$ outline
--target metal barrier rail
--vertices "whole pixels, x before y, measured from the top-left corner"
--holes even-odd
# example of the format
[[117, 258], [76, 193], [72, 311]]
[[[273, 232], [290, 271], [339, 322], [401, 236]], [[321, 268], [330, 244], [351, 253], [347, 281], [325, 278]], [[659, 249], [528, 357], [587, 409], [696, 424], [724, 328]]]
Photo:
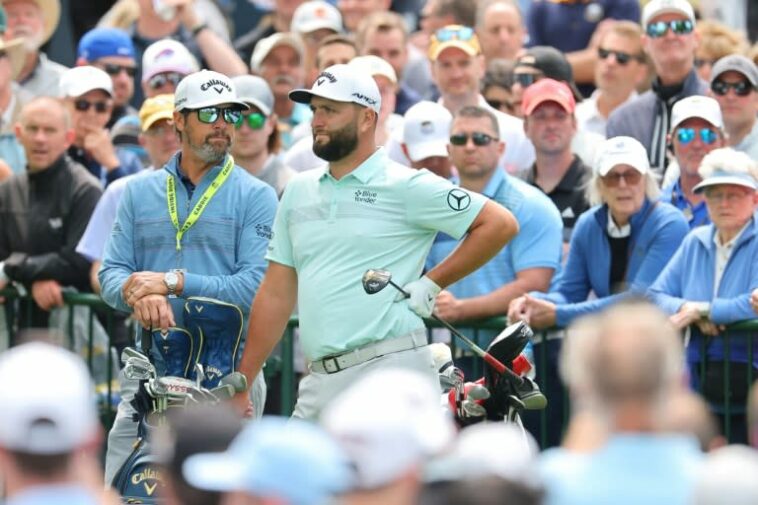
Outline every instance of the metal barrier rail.
[[[66, 338], [61, 344], [72, 350], [76, 347], [75, 317], [74, 312], [77, 307], [90, 307], [87, 324], [87, 333], [86, 346], [83, 353], [89, 370], [93, 371], [95, 353], [93, 336], [96, 316], [95, 310], [101, 311], [105, 320], [105, 324], [103, 328], [108, 338], [105, 360], [107, 364], [104, 389], [100, 404], [100, 415], [103, 426], [108, 430], [116, 416], [113, 392], [113, 382], [119, 370], [114, 370], [110, 356], [112, 347], [111, 338], [114, 328], [114, 310], [109, 306], [97, 295], [90, 293], [77, 293], [64, 290], [62, 294], [64, 303], [62, 310], [67, 311], [67, 321], [65, 334]], [[4, 321], [4, 327], [0, 329], [0, 333], [8, 338], [8, 345], [14, 345], [19, 331], [26, 329], [32, 329], [31, 310], [34, 302], [30, 295], [22, 295], [13, 288], [6, 288], [0, 291], [0, 297], [5, 298], [5, 302], [0, 305], [3, 309]], [[22, 310], [26, 316], [24, 321], [18, 321], [18, 314]], [[18, 302], [18, 308], [14, 302]]]
[[[758, 336], [758, 318], [729, 325], [726, 332], [717, 338], [723, 338], [725, 343], [724, 370], [722, 382], [724, 402], [715, 409], [723, 422], [725, 436], [732, 441], [734, 437], [732, 420], [738, 416], [744, 416], [745, 404], [735, 405], [732, 398], [733, 388], [731, 373], [736, 363], [730, 360], [730, 351], [734, 345], [733, 332], [747, 332], [747, 356], [755, 356], [755, 341]], [[295, 332], [299, 324], [298, 316], [292, 316], [282, 338], [279, 355], [267, 360], [267, 377], [279, 376], [279, 414], [289, 416], [294, 409], [297, 389], [297, 372], [295, 368]], [[65, 345], [74, 349], [74, 311], [77, 306], [90, 307], [88, 323], [88, 335], [85, 354], [88, 366], [92, 371], [94, 355], [93, 330], [96, 316], [94, 310], [99, 310], [107, 322], [104, 326], [110, 344], [114, 326], [114, 311], [96, 294], [63, 292], [65, 308], [68, 314]], [[15, 304], [7, 302], [16, 300], [20, 304], [34, 304], [30, 296], [21, 296], [12, 287], [0, 291], [0, 297], [6, 297], [6, 302], [2, 304], [6, 327], [0, 327], [0, 334], [4, 329], [12, 346], [18, 328]], [[500, 331], [507, 325], [506, 317], [500, 317], [477, 321], [465, 321], [456, 325], [459, 330], [467, 333], [483, 347], [489, 343], [479, 338], [481, 330]], [[548, 377], [540, 377], [548, 366], [548, 346], [542, 344], [549, 341], [547, 335], [560, 329], [536, 332], [535, 355], [539, 386], [546, 392], [552, 385]], [[108, 428], [115, 417], [112, 382], [117, 373], [111, 366], [112, 360], [108, 359], [106, 370], [106, 386], [101, 414], [103, 425]], [[542, 411], [539, 415], [539, 440], [542, 446], [547, 445], [549, 411]], [[554, 384], [562, 389], [563, 407], [559, 415], [564, 428], [570, 412], [567, 394], [560, 384]], [[745, 371], [745, 389], [739, 391], [747, 391], [758, 376], [758, 370], [748, 365]], [[470, 377], [477, 378], [483, 374], [483, 362], [479, 359], [474, 359]], [[426, 320], [430, 341], [433, 329], [444, 328], [434, 320]], [[701, 362], [698, 371], [703, 378], [709, 363], [706, 359]], [[454, 355], [459, 346], [454, 337], [450, 342]], [[705, 340], [701, 348], [701, 356], [705, 356]], [[740, 333], [736, 338], [744, 338], [746, 333]], [[21, 327], [29, 326], [27, 319]], [[460, 347], [461, 351], [467, 351], [466, 347]]]

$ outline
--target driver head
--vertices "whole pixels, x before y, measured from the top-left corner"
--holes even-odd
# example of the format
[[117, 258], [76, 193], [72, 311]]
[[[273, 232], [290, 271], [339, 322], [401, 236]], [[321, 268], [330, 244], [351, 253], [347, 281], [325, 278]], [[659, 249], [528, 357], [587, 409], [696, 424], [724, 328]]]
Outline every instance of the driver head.
[[389, 283], [391, 279], [391, 274], [388, 270], [374, 269], [369, 269], [364, 274], [362, 278], [362, 285], [367, 294], [374, 294], [384, 289]]

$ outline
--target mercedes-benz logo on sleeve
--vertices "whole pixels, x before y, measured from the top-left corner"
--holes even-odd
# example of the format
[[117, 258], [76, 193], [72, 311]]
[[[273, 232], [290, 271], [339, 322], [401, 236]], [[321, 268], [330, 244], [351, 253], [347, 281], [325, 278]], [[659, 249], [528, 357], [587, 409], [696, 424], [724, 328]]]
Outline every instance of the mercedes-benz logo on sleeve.
[[447, 202], [450, 208], [456, 211], [462, 211], [466, 209], [470, 206], [471, 202], [470, 195], [465, 191], [457, 188], [449, 191], [447, 195]]

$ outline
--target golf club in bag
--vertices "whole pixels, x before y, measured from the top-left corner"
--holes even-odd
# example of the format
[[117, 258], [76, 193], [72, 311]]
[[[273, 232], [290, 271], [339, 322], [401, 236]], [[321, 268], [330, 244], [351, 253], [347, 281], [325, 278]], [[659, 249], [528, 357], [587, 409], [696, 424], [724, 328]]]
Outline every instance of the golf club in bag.
[[[525, 410], [540, 410], [546, 408], [547, 400], [533, 380], [520, 375], [527, 372], [531, 366], [521, 353], [532, 335], [532, 330], [523, 321], [509, 326], [495, 338], [485, 351], [451, 325], [433, 313], [431, 317], [468, 345], [471, 350], [489, 365], [484, 377], [475, 383], [465, 383], [460, 371], [441, 370], [446, 376], [445, 380], [453, 386], [454, 398], [451, 402], [455, 404], [456, 417], [462, 416], [473, 418], [504, 419], [518, 423], [518, 412]], [[393, 282], [389, 271], [378, 269], [368, 269], [362, 277], [362, 285], [367, 294], [372, 295], [381, 291], [390, 284], [406, 298], [410, 296], [402, 287]]]

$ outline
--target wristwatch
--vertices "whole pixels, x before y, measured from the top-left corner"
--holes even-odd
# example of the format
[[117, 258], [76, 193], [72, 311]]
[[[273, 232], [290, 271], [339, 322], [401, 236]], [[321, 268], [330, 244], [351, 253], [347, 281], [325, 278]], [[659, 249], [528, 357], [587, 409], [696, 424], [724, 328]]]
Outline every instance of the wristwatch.
[[178, 284], [179, 278], [177, 273], [173, 271], [169, 271], [164, 274], [164, 278], [163, 280], [168, 290], [168, 296], [176, 296], [176, 289]]

